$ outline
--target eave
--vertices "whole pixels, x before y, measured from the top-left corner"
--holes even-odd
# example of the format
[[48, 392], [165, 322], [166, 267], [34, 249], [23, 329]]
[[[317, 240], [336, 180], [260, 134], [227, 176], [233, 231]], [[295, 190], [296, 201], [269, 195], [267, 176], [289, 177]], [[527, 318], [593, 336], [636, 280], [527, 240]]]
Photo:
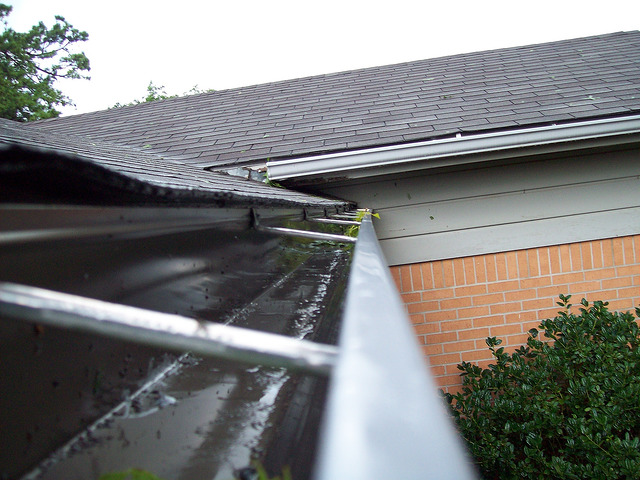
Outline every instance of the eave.
[[303, 184], [352, 179], [488, 161], [531, 155], [559, 152], [583, 148], [591, 148], [629, 143], [640, 140], [640, 115], [627, 116], [495, 132], [418, 142], [314, 156], [271, 161], [267, 165], [269, 179], [276, 181], [292, 180], [295, 184]]

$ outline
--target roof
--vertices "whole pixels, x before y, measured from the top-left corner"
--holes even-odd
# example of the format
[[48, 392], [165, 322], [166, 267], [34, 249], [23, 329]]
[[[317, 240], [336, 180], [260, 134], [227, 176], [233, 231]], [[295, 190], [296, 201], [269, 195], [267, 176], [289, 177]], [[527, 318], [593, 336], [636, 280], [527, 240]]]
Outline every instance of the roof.
[[[204, 171], [179, 159], [163, 156], [135, 147], [91, 140], [81, 136], [53, 133], [39, 129], [27, 128], [25, 124], [0, 118], [0, 154], [4, 160], [0, 164], [0, 181], [5, 175], [4, 196], [10, 197], [6, 189], [17, 191], [21, 188], [37, 189], [46, 187], [50, 191], [57, 184], [57, 194], [64, 194], [64, 188], [83, 189], [83, 184], [90, 185], [82, 195], [98, 195], [101, 191], [100, 203], [157, 203], [188, 204], [199, 203], [223, 206], [256, 206], [323, 207], [342, 206], [344, 203], [270, 186], [264, 183], [217, 172]], [[84, 198], [83, 202], [91, 203], [91, 198]]]
[[157, 154], [167, 155], [199, 168], [215, 168], [267, 160], [314, 155], [467, 135], [605, 118], [640, 112], [640, 32], [632, 31], [526, 46], [466, 54], [317, 76], [196, 95], [31, 123], [27, 128], [86, 135], [93, 139], [138, 147]]

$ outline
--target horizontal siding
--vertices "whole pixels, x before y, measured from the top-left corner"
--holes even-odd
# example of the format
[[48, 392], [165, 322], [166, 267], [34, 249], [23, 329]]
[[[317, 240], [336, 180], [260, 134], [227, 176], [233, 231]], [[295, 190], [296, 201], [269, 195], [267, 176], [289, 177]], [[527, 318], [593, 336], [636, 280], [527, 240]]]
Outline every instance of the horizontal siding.
[[396, 265], [599, 239], [640, 233], [640, 154], [636, 149], [563, 158], [553, 158], [450, 172], [424, 172], [402, 178], [373, 178], [363, 182], [324, 189], [326, 193], [358, 202], [360, 206], [372, 208], [382, 216], [375, 224], [382, 248], [390, 265]]

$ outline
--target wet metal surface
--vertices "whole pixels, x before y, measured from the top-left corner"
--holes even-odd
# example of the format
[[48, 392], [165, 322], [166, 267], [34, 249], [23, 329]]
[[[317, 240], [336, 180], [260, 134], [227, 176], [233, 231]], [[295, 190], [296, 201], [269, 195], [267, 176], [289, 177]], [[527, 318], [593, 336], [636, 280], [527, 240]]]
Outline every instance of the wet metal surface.
[[[275, 473], [290, 464], [297, 479], [308, 476], [318, 423], [326, 385], [324, 379], [214, 360], [181, 363], [172, 368], [179, 356], [159, 349], [7, 318], [0, 318], [0, 354], [4, 373], [0, 378], [0, 427], [4, 438], [11, 438], [12, 449], [0, 448], [0, 475], [12, 479], [31, 472], [39, 478], [97, 478], [94, 474], [142, 466], [162, 478], [230, 478], [233, 469], [248, 465], [252, 453]], [[261, 330], [330, 344], [335, 339], [351, 251], [335, 243], [307, 241], [239, 228], [216, 226], [215, 222], [183, 232], [159, 230], [133, 235], [101, 231], [97, 236], [68, 237], [63, 240], [46, 236], [5, 242], [0, 252], [0, 281], [19, 283], [197, 319]], [[138, 397], [131, 396], [166, 368], [168, 373]], [[65, 223], [64, 212], [47, 211], [48, 215], [60, 215], [59, 223]]]
[[253, 329], [200, 321], [182, 316], [141, 309], [24, 285], [0, 282], [0, 314], [38, 324], [87, 333], [171, 350], [179, 353], [187, 351], [205, 356], [261, 365], [281, 367], [319, 375], [328, 375], [334, 365], [337, 351], [335, 347]]

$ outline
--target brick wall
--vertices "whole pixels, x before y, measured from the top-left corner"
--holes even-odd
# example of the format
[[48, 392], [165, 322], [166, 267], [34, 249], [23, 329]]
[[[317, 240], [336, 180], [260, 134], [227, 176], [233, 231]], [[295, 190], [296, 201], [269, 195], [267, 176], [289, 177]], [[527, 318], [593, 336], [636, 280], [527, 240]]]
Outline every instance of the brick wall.
[[391, 267], [391, 272], [401, 294], [423, 350], [439, 385], [452, 393], [462, 384], [456, 366], [462, 361], [478, 362], [484, 368], [491, 358], [484, 339], [489, 336], [501, 337], [507, 347], [515, 348], [526, 341], [528, 329], [539, 326], [540, 320], [555, 316], [559, 308], [556, 304], [559, 294], [572, 294], [572, 304], [577, 304], [581, 298], [609, 301], [611, 309], [623, 311], [631, 310], [640, 305], [640, 235], [626, 237], [525, 250]]

